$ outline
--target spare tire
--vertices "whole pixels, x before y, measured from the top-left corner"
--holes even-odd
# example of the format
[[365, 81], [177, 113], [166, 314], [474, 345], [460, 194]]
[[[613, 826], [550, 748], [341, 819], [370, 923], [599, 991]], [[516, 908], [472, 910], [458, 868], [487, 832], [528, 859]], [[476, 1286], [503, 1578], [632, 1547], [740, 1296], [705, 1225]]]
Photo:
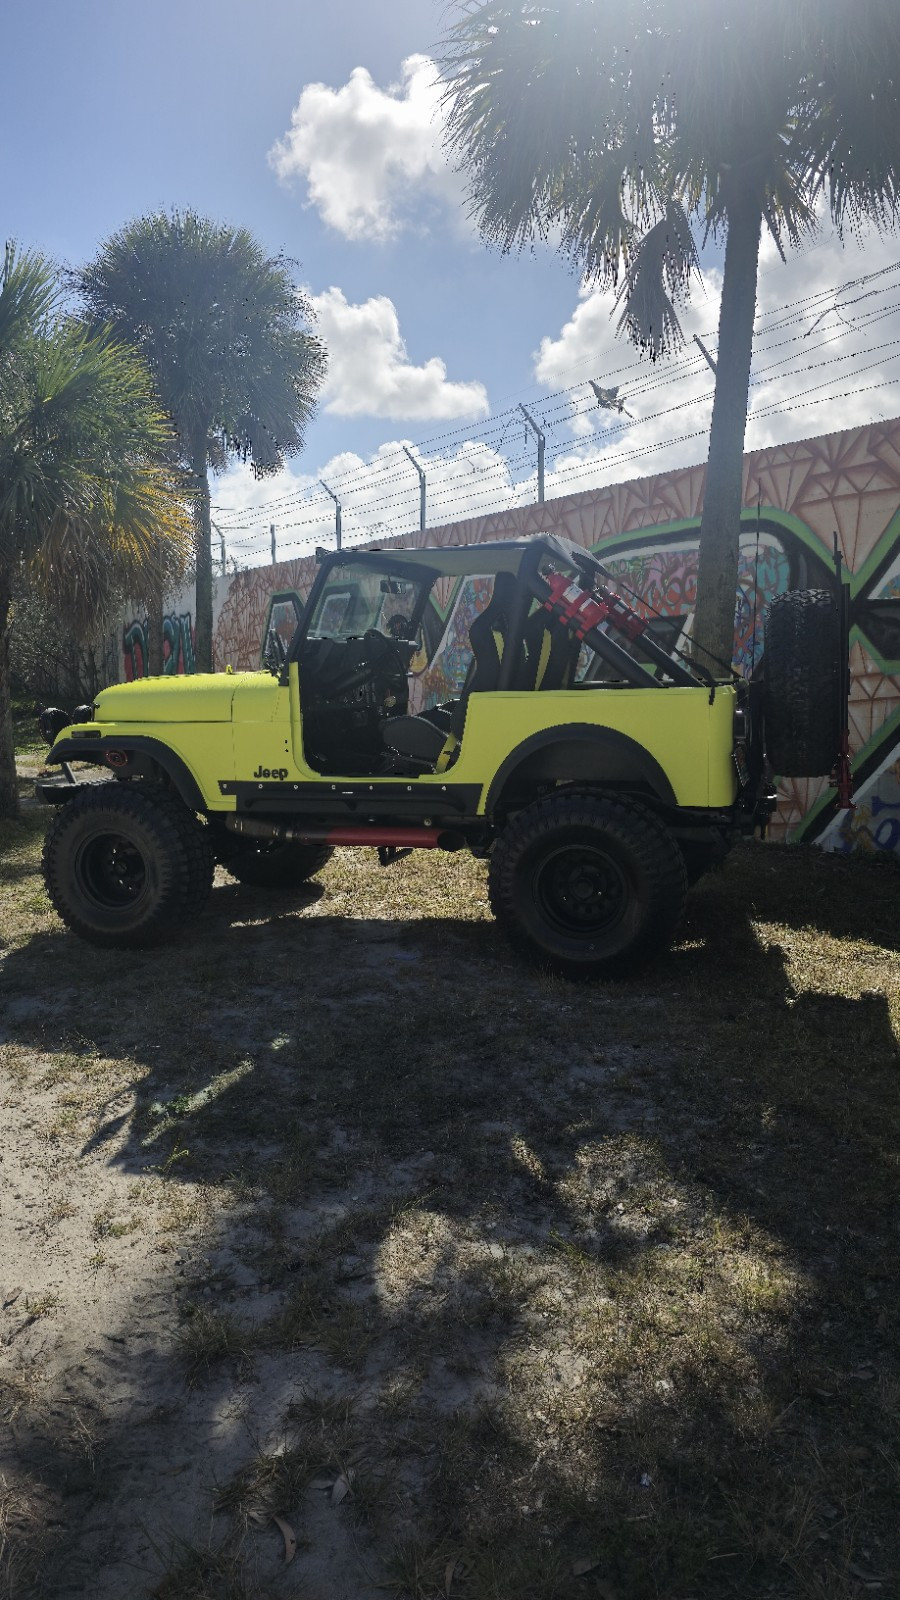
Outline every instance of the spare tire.
[[801, 590], [784, 592], [773, 601], [766, 620], [765, 639], [763, 711], [766, 753], [776, 775], [789, 777], [829, 775], [838, 757], [841, 726], [841, 670], [838, 610], [834, 595], [826, 590]]

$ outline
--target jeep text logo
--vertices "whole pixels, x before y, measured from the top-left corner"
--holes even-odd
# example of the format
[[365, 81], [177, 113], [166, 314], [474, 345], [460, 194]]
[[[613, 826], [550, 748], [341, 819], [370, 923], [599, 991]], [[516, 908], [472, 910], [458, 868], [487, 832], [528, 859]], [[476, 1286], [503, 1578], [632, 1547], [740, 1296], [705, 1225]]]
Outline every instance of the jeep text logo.
[[261, 766], [254, 772], [253, 777], [257, 779], [264, 779], [283, 780], [287, 778], [289, 769], [283, 768], [270, 769], [266, 767]]

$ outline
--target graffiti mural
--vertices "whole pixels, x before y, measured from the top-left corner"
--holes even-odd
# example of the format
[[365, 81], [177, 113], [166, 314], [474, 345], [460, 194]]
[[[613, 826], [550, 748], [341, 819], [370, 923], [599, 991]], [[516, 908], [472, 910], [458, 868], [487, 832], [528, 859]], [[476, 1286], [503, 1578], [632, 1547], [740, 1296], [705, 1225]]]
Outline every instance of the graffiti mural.
[[411, 709], [417, 711], [434, 706], [457, 696], [462, 688], [472, 659], [472, 652], [469, 642], [469, 631], [472, 621], [488, 604], [493, 586], [491, 578], [475, 576], [453, 585], [450, 614], [428, 666], [421, 675], [411, 694]]
[[[163, 674], [192, 674], [195, 670], [194, 632], [191, 614], [185, 613], [180, 615], [170, 614], [163, 617]], [[124, 681], [131, 681], [148, 675], [149, 647], [149, 619], [145, 617], [123, 625], [122, 642], [122, 655]]]
[[314, 557], [310, 557], [239, 573], [229, 580], [219, 579], [217, 584], [227, 588], [214, 630], [213, 645], [213, 665], [216, 670], [223, 670], [229, 664], [236, 670], [258, 668], [261, 664], [265, 641], [274, 611], [276, 627], [283, 638], [288, 628], [292, 637], [296, 620], [301, 614], [317, 571]]
[[[814, 839], [832, 850], [900, 853], [900, 418], [753, 453], [745, 457], [739, 570], [735, 614], [734, 665], [745, 676], [760, 667], [766, 615], [773, 598], [790, 587], [824, 587], [832, 582], [832, 546], [836, 535], [851, 589], [851, 744], [857, 788], [857, 810], [836, 816], [833, 790], [822, 780], [784, 780], [772, 832], [779, 839]], [[596, 552], [644, 613], [670, 622], [669, 640], [689, 635], [695, 606], [699, 522], [705, 484], [705, 467], [696, 466], [410, 533], [395, 540], [377, 539], [380, 547], [471, 544], [547, 531], [562, 535]], [[216, 580], [214, 666], [257, 669], [271, 622], [285, 640], [296, 624], [317, 572], [313, 555]], [[469, 661], [468, 626], [490, 597], [487, 580], [442, 580], [426, 618], [427, 665], [412, 686], [413, 704], [426, 706], [457, 692]], [[167, 623], [180, 625], [169, 637], [166, 671], [194, 670], [189, 598], [177, 603]], [[132, 621], [122, 629], [122, 676], [141, 676], [146, 660], [146, 624]]]

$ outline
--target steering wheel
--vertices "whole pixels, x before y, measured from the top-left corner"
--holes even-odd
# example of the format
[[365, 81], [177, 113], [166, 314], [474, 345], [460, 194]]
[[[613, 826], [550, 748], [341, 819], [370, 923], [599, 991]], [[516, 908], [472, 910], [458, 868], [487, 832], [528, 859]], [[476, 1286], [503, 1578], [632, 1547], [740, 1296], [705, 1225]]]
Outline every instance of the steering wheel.
[[371, 668], [373, 677], [378, 677], [385, 668], [390, 673], [392, 666], [395, 672], [398, 668], [405, 677], [417, 647], [415, 641], [402, 637], [394, 636], [388, 638], [376, 628], [366, 631], [364, 639], [368, 647], [368, 661]]

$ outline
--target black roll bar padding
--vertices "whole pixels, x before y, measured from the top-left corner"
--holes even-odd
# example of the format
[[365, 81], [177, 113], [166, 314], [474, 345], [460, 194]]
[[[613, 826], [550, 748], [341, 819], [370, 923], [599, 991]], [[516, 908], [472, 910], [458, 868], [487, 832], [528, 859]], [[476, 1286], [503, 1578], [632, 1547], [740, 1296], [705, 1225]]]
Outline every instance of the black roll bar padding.
[[528, 585], [521, 581], [521, 577], [517, 576], [515, 582], [515, 595], [508, 619], [509, 636], [506, 642], [498, 673], [497, 690], [511, 689], [518, 651], [516, 646], [522, 637], [531, 599]]
[[[621, 674], [626, 681], [637, 687], [659, 687], [656, 679], [608, 635], [597, 629], [592, 629], [584, 635], [584, 641]], [[525, 581], [533, 594], [543, 605], [550, 594], [549, 585], [536, 573]]]
[[[585, 642], [626, 677], [627, 681], [641, 687], [648, 686], [660, 687], [658, 680], [607, 634], [598, 629], [591, 629], [583, 636]], [[639, 637], [639, 647], [649, 659], [662, 668], [677, 686], [696, 688], [699, 684], [693, 672], [676, 660], [650, 637], [646, 630]], [[543, 605], [551, 591], [539, 574], [535, 574], [526, 581], [533, 594]], [[698, 675], [703, 683], [714, 692], [716, 686], [715, 680], [702, 668]], [[615, 616], [609, 618], [611, 627], [617, 625]], [[585, 573], [586, 582], [591, 583], [591, 578]]]
[[[648, 657], [662, 667], [670, 676], [676, 685], [697, 688], [697, 680], [692, 671], [676, 660], [645, 632], [639, 638], [639, 647]], [[715, 681], [705, 670], [702, 675], [707, 687], [715, 688]]]
[[[594, 628], [585, 633], [584, 642], [620, 671], [625, 679], [638, 687], [661, 687], [657, 679], [625, 650], [599, 628]], [[670, 659], [660, 652], [666, 662]]]

